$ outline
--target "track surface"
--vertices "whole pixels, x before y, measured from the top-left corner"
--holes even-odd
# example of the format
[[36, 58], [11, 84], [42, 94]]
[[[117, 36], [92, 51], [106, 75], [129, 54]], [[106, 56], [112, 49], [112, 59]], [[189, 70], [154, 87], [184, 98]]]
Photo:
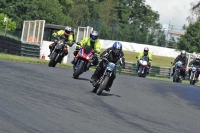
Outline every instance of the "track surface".
[[0, 61], [0, 133], [198, 133], [200, 130], [200, 87], [187, 85], [141, 78], [121, 75], [117, 75], [117, 77], [110, 92], [104, 92], [102, 96], [98, 96], [91, 92], [92, 87], [88, 80], [91, 76], [92, 72], [83, 73], [78, 80], [72, 79], [72, 69], [62, 68], [58, 67], [54, 68], [50, 68], [45, 65], [22, 63], [17, 63], [4, 61]]

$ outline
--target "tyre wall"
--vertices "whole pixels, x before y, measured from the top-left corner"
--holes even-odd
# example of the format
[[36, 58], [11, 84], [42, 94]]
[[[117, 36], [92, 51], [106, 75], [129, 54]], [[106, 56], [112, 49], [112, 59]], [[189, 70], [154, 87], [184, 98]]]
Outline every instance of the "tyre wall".
[[6, 53], [8, 54], [21, 55], [21, 41], [16, 40], [8, 37], [0, 36], [0, 52]]

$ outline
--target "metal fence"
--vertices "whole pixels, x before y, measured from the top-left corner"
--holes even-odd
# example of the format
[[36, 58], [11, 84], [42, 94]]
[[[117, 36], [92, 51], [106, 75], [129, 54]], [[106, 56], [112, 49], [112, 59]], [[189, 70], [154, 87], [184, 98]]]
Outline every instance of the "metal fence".
[[[170, 76], [172, 72], [172, 67], [163, 67], [155, 66], [151, 66], [150, 70], [149, 71], [149, 75], [147, 76], [158, 77], [169, 78], [172, 76]], [[116, 67], [116, 71], [118, 74], [129, 75], [136, 76], [138, 75], [137, 68], [137, 63], [129, 62], [125, 62], [125, 67], [123, 70], [119, 64], [119, 62], [117, 62]], [[99, 60], [100, 61], [101, 61], [100, 57]]]
[[[157, 77], [161, 77], [170, 78], [170, 76], [172, 72], [172, 68], [168, 67], [167, 67], [151, 66], [151, 67], [149, 71], [149, 76]], [[137, 71], [137, 64], [135, 63], [129, 62], [125, 62], [125, 69], [121, 69], [121, 68], [118, 64], [117, 67], [117, 72], [121, 74], [132, 75], [136, 76], [138, 74]]]
[[20, 41], [22, 32], [22, 30], [8, 31], [7, 30], [5, 35], [5, 30], [4, 29], [0, 29], [0, 35], [3, 36], [7, 37]]
[[33, 21], [24, 21], [23, 26], [21, 41], [24, 43], [29, 43], [34, 44], [41, 45], [43, 40], [43, 35], [45, 23], [45, 20], [37, 20]]

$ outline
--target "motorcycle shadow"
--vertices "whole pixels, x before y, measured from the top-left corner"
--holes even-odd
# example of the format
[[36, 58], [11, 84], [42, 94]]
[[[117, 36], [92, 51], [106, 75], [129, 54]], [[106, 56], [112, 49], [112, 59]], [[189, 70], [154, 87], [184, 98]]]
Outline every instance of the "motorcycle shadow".
[[[112, 94], [104, 92], [102, 92], [101, 95], [98, 96], [109, 96], [122, 97], [120, 95]], [[91, 93], [95, 94], [97, 94], [92, 91], [90, 91]]]
[[[89, 79], [83, 78], [78, 78], [75, 80], [82, 80], [89, 81]], [[73, 77], [72, 76], [72, 78], [73, 78]]]

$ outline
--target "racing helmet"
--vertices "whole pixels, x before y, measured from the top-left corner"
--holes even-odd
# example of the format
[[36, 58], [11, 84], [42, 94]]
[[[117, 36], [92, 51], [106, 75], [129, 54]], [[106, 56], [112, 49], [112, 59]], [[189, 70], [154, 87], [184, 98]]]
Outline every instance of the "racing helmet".
[[122, 49], [122, 44], [119, 42], [114, 42], [112, 48], [112, 50], [115, 55], [119, 55], [121, 53]]

